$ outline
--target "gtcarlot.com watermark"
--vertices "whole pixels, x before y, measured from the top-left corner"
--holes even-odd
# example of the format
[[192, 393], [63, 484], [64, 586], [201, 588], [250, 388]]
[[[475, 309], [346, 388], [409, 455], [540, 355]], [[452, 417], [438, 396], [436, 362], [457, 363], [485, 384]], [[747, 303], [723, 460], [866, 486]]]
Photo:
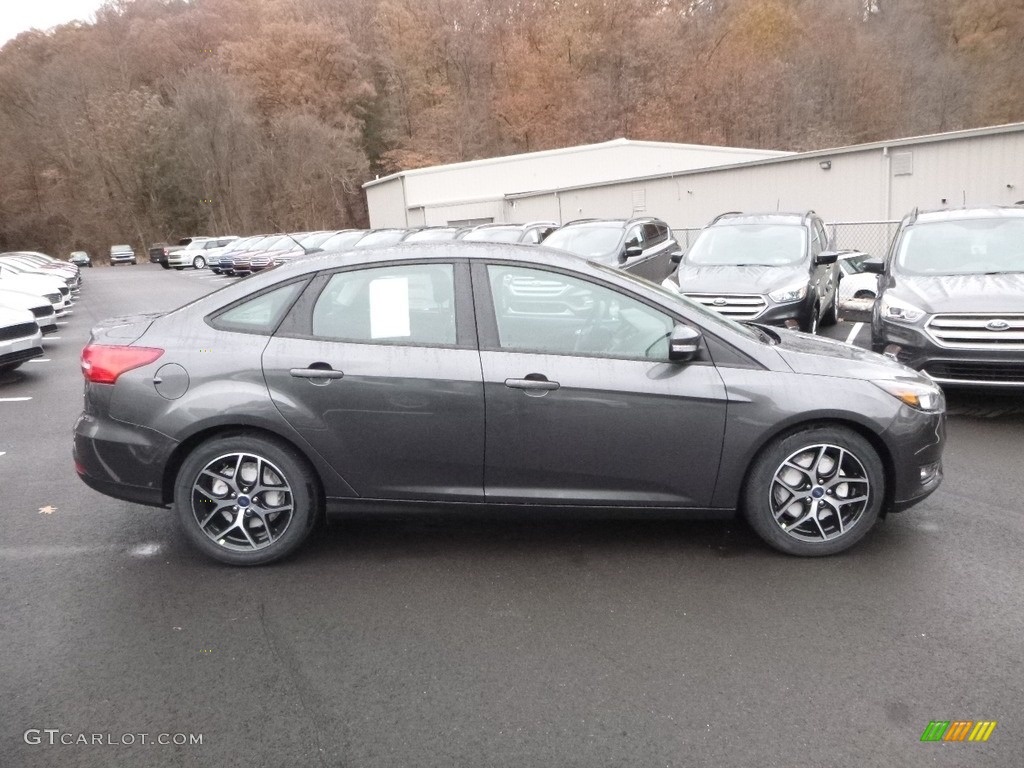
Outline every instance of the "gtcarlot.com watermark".
[[22, 737], [27, 745], [106, 746], [194, 746], [203, 744], [203, 734], [198, 733], [91, 733], [63, 731], [59, 729], [27, 729]]

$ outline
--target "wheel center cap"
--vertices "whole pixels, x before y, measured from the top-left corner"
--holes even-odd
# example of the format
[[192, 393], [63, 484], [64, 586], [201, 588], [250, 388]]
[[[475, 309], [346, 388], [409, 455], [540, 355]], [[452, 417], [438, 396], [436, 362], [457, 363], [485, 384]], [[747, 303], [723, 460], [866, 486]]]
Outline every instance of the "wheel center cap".
[[818, 499], [822, 498], [825, 494], [825, 490], [822, 486], [817, 486], [812, 489], [811, 494], [812, 498]]
[[245, 495], [239, 495], [236, 499], [236, 504], [240, 507], [247, 507], [251, 504], [251, 499]]

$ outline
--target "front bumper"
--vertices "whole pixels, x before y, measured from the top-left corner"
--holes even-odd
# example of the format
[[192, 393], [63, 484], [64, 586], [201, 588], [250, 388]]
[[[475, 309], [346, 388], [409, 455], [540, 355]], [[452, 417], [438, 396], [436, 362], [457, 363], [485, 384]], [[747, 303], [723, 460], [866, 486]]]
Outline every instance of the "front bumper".
[[872, 349], [876, 352], [889, 354], [905, 365], [924, 372], [943, 387], [986, 387], [1024, 389], [1024, 350], [967, 349], [943, 347], [934, 342], [920, 324], [909, 325], [876, 319], [873, 324]]
[[19, 364], [33, 358], [43, 356], [42, 341], [42, 332], [37, 328], [35, 333], [17, 338], [0, 341], [0, 365]]
[[887, 512], [900, 512], [920, 502], [936, 490], [942, 482], [943, 476], [942, 456], [945, 442], [945, 413], [924, 413], [908, 406], [903, 406], [896, 418], [882, 436], [890, 451], [891, 465], [890, 487], [887, 497]]

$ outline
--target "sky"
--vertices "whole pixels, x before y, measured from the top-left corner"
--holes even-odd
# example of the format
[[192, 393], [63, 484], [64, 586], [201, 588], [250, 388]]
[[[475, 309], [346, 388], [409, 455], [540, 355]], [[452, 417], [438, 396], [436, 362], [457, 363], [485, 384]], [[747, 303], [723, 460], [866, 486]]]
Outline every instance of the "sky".
[[95, 11], [102, 5], [103, 0], [0, 0], [0, 46], [22, 32], [34, 27], [43, 30], [77, 19], [91, 22]]

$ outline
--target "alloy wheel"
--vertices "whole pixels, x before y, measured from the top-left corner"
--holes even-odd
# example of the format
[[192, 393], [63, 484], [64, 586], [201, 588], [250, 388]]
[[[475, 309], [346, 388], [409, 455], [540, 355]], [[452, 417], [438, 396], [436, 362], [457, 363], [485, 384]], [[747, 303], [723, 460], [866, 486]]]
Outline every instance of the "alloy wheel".
[[776, 469], [769, 488], [769, 503], [772, 516], [779, 528], [789, 536], [802, 541], [817, 542], [838, 539], [856, 525], [871, 502], [871, 484], [864, 466], [858, 457], [845, 448], [830, 443], [804, 447], [792, 454]]
[[192, 515], [200, 531], [222, 548], [238, 552], [248, 552], [269, 547], [284, 535], [292, 521], [295, 511], [295, 502], [291, 486], [281, 470], [265, 458], [254, 453], [237, 452], [222, 455], [209, 462], [198, 474], [192, 486], [191, 501]]

